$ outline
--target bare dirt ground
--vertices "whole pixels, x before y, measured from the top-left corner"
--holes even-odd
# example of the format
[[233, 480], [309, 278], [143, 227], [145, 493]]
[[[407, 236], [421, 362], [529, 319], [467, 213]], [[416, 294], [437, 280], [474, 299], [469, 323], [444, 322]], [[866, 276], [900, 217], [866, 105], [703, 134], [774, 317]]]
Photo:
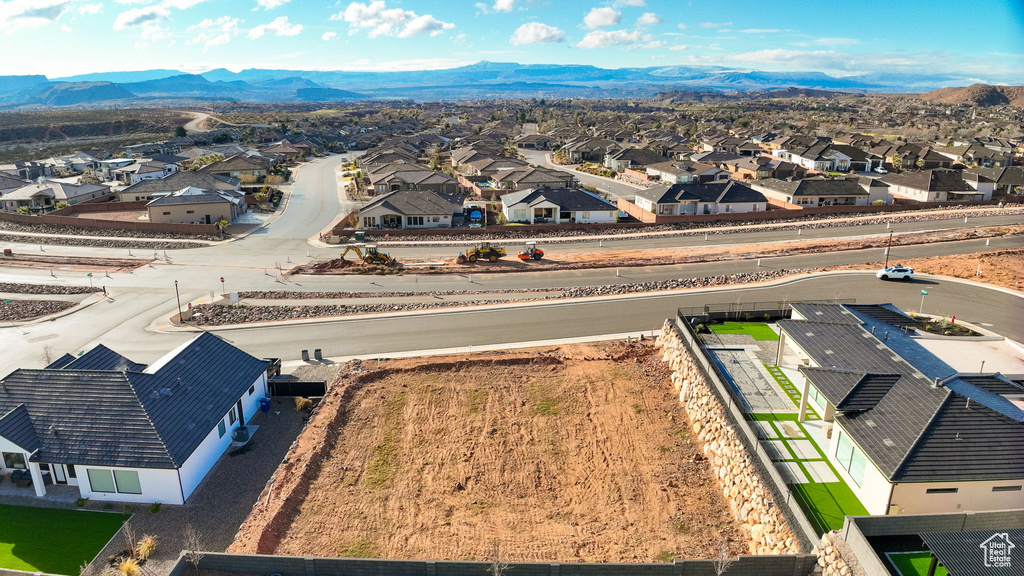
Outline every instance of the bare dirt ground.
[[97, 220], [106, 220], [128, 222], [148, 222], [148, 212], [144, 210], [129, 210], [125, 211], [116, 211], [83, 213], [74, 213], [70, 216], [77, 218]]
[[66, 256], [49, 256], [44, 254], [15, 252], [12, 256], [0, 256], [0, 265], [12, 267], [97, 272], [123, 272], [135, 269], [145, 265], [152, 259], [110, 258], [101, 258]]
[[[1017, 290], [1024, 288], [1024, 249], [1003, 250], [973, 254], [956, 255], [898, 260], [899, 264], [912, 267], [916, 272], [967, 279]], [[884, 262], [880, 261], [875, 263], [827, 268], [824, 270], [860, 269], [877, 270], [883, 267]], [[981, 274], [976, 274], [980, 266]], [[894, 260], [890, 264], [898, 262]]]
[[346, 379], [328, 393], [260, 501], [228, 551], [327, 556], [365, 556], [397, 558], [484, 559], [497, 545], [509, 561], [613, 562], [667, 560], [674, 556], [714, 557], [725, 541], [733, 555], [747, 550], [743, 540], [672, 391], [665, 367], [647, 344], [603, 343], [482, 354], [389, 360], [376, 369]]
[[[495, 263], [486, 263], [459, 265], [452, 260], [441, 266], [393, 268], [365, 265], [358, 262], [343, 267], [335, 260], [294, 267], [288, 274], [324, 274], [328, 275], [371, 274], [456, 274], [498, 272], [502, 273], [513, 272], [646, 266], [759, 258], [787, 255], [806, 254], [883, 247], [888, 243], [888, 237], [866, 239], [799, 241], [754, 245], [740, 245], [728, 247], [674, 248], [642, 250], [611, 250], [604, 252], [563, 252], [559, 249], [545, 247], [548, 251], [542, 261], [520, 262], [512, 249], [509, 256]], [[934, 243], [993, 237], [1024, 233], [1024, 225], [1011, 225], [959, 230], [901, 234], [893, 239], [893, 246]]]

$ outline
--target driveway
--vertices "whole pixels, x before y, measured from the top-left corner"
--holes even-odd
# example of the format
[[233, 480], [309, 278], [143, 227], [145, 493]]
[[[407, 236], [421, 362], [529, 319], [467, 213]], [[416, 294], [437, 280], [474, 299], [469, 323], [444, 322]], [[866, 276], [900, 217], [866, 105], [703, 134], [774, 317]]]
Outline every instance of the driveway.
[[[155, 552], [145, 566], [149, 574], [167, 574], [184, 547], [183, 528], [191, 523], [201, 536], [204, 551], [224, 552], [231, 543], [238, 528], [248, 515], [266, 484], [304, 425], [304, 414], [296, 411], [291, 397], [273, 398], [271, 412], [258, 412], [249, 423], [258, 427], [249, 443], [243, 447], [230, 449], [223, 455], [184, 506], [164, 506], [154, 515], [147, 505], [125, 505], [129, 509], [134, 508], [135, 515], [130, 523], [139, 537], [146, 533], [155, 536], [158, 544]], [[106, 567], [107, 558], [125, 549], [123, 538], [118, 534], [97, 557], [90, 569], [91, 574], [100, 574]], [[99, 503], [90, 503], [89, 508], [96, 507]]]

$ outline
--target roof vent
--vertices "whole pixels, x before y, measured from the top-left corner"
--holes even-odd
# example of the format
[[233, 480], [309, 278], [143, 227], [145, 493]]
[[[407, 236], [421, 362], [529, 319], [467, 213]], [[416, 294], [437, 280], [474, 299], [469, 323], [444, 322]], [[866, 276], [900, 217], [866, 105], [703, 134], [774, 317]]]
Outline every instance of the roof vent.
[[939, 377], [935, 377], [933, 382], [932, 385], [933, 388], [939, 388], [943, 386]]
[[873, 420], [869, 419], [867, 421], [866, 419], [866, 424], [870, 427], [875, 427], [877, 426], [875, 422]]
[[888, 438], [884, 438], [883, 441], [884, 444], [889, 447], [894, 447], [896, 443], [892, 440]]

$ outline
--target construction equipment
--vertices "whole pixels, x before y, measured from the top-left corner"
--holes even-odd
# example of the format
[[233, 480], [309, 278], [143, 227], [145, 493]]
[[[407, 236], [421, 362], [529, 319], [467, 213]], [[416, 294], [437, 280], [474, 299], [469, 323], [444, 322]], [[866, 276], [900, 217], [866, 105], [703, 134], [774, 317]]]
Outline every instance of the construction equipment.
[[525, 245], [525, 249], [518, 254], [518, 258], [523, 261], [534, 260], [541, 260], [544, 255], [544, 251], [536, 247], [536, 242], [527, 242]]
[[472, 262], [476, 262], [481, 259], [491, 262], [495, 262], [500, 258], [507, 255], [505, 246], [493, 246], [488, 242], [481, 242], [474, 247], [459, 255], [457, 261], [460, 265], [467, 261]]
[[347, 244], [340, 256], [340, 260], [345, 260], [345, 256], [351, 252], [355, 252], [356, 256], [362, 261], [367, 264], [371, 264], [386, 265], [390, 266], [398, 263], [396, 259], [392, 257], [387, 253], [379, 252], [376, 245], [368, 245], [360, 243]]

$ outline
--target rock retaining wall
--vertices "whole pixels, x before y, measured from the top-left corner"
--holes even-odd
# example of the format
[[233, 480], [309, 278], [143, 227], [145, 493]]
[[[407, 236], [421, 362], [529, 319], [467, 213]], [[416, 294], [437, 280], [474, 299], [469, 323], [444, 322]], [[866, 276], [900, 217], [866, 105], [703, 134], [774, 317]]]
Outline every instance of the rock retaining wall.
[[814, 548], [814, 553], [817, 557], [817, 566], [814, 573], [823, 576], [867, 576], [867, 572], [861, 567], [849, 546], [836, 531], [824, 534], [819, 544]]
[[713, 473], [719, 481], [724, 495], [736, 520], [741, 524], [741, 529], [749, 538], [749, 554], [792, 554], [801, 552], [799, 541], [775, 502], [771, 491], [764, 483], [744, 445], [729, 421], [719, 400], [712, 391], [686, 345], [671, 322], [667, 321], [656, 343], [663, 352], [663, 359], [672, 370], [671, 381], [689, 418], [692, 430], [701, 442]]

